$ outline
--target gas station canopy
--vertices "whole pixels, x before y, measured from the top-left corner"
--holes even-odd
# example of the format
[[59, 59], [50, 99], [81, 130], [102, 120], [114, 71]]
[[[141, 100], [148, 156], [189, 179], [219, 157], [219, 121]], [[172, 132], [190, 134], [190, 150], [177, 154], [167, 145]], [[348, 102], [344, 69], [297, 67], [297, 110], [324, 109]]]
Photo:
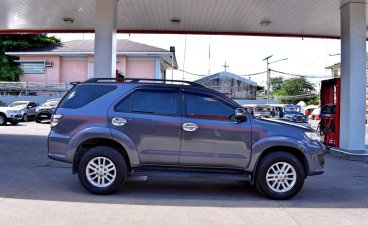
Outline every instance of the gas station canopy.
[[[166, 33], [207, 34], [251, 35], [270, 36], [288, 36], [340, 38], [340, 7], [350, 1], [338, 0], [311, 0], [305, 1], [297, 0], [174, 0], [119, 0], [117, 4], [117, 32], [132, 33]], [[0, 33], [39, 32], [95, 32], [96, 0], [88, 0], [3, 0], [0, 4]]]

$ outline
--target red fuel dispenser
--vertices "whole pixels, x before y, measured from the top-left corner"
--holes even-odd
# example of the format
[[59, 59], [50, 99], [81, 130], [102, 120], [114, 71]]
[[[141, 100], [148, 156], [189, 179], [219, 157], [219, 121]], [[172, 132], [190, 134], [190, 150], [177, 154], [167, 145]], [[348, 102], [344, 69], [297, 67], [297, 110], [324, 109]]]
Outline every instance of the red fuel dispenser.
[[320, 114], [321, 120], [318, 129], [320, 134], [323, 138], [323, 144], [334, 147], [339, 147], [340, 120], [340, 88], [341, 82], [340, 78], [335, 78], [328, 80], [323, 80], [321, 83], [321, 97], [320, 95], [321, 103], [321, 110]]

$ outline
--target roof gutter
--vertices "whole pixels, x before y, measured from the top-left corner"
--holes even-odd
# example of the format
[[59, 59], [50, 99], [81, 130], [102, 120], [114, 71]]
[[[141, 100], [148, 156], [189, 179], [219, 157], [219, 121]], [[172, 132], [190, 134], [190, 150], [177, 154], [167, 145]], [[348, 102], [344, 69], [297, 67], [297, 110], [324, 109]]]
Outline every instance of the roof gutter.
[[[60, 56], [65, 55], [94, 55], [94, 52], [5, 52], [6, 55], [16, 56], [35, 55], [56, 55]], [[172, 54], [172, 52], [119, 52], [119, 51], [115, 53], [118, 55], [137, 56], [143, 55], [146, 56], [171, 56]]]
[[24, 63], [31, 62], [29, 63], [43, 62], [44, 63], [48, 61], [46, 60], [14, 60], [14, 62], [23, 63]]

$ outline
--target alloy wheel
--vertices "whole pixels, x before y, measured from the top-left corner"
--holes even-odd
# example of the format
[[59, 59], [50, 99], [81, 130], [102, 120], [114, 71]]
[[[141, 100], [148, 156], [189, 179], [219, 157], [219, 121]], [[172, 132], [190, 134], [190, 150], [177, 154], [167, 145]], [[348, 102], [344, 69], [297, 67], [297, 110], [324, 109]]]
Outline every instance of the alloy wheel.
[[112, 184], [114, 181], [116, 177], [116, 168], [113, 162], [109, 159], [105, 157], [95, 157], [89, 161], [86, 167], [86, 176], [88, 181], [94, 186], [102, 188], [106, 187]]
[[295, 186], [297, 179], [297, 175], [295, 170], [293, 166], [288, 163], [284, 162], [278, 162], [274, 164], [268, 169], [268, 170], [266, 174], [266, 182], [269, 188], [273, 191], [278, 193], [282, 193], [286, 192], [290, 190]]

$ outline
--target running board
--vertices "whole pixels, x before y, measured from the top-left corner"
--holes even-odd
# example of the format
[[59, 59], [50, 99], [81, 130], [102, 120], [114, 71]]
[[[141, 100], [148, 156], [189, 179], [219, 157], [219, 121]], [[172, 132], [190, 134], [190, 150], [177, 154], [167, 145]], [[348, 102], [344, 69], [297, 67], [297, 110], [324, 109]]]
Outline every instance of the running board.
[[251, 179], [251, 175], [246, 173], [240, 173], [236, 174], [232, 173], [228, 173], [206, 172], [194, 172], [178, 171], [156, 170], [151, 170], [137, 169], [132, 171], [130, 175], [132, 178], [135, 177], [148, 177], [171, 178], [175, 178], [180, 179], [184, 178], [189, 179], [222, 180], [231, 180], [246, 181], [250, 181]]

